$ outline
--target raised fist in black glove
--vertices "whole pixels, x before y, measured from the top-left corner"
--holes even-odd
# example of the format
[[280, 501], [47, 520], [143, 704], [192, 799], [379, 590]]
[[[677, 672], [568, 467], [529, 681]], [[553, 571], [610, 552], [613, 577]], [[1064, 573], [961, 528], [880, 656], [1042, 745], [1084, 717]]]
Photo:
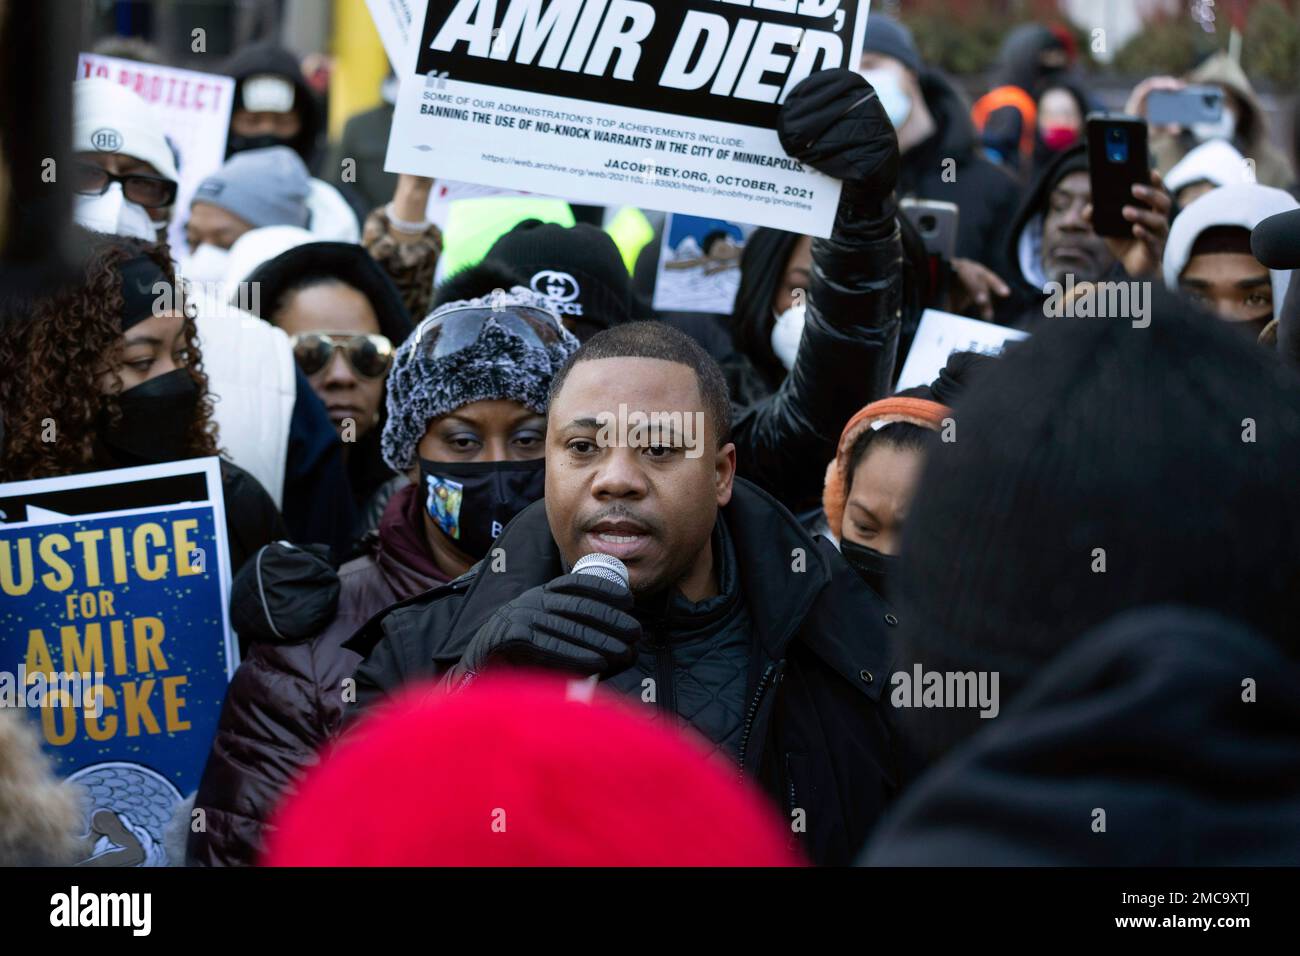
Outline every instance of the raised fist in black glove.
[[628, 613], [634, 603], [630, 590], [589, 574], [567, 574], [523, 593], [497, 610], [480, 628], [470, 642], [460, 662], [448, 673], [447, 682], [453, 688], [462, 686], [485, 668], [497, 663], [548, 668], [584, 675], [612, 676], [634, 663], [641, 634], [640, 623]]
[[892, 220], [895, 210], [893, 195], [897, 183], [900, 159], [897, 135], [875, 90], [861, 75], [846, 69], [816, 71], [793, 89], [780, 109], [778, 124], [779, 138], [788, 155], [825, 174], [843, 181], [839, 220], [850, 219], [878, 221]]

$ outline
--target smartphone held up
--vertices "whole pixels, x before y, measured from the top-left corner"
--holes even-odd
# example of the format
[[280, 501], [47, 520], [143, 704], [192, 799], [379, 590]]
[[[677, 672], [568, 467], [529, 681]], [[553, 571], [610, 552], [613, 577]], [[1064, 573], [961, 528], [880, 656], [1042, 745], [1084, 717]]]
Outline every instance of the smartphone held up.
[[1148, 150], [1146, 122], [1139, 117], [1109, 113], [1091, 113], [1086, 120], [1090, 184], [1093, 210], [1092, 229], [1100, 236], [1127, 237], [1132, 235], [1132, 223], [1123, 216], [1123, 207], [1151, 208], [1133, 195], [1133, 186], [1150, 184], [1151, 168]]

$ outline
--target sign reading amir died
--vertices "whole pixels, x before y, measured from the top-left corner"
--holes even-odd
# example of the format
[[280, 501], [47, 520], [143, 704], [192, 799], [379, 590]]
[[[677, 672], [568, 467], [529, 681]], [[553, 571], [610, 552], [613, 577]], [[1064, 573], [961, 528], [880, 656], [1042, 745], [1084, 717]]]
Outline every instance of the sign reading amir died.
[[786, 156], [775, 131], [780, 102], [814, 70], [856, 66], [861, 57], [869, 0], [428, 0], [417, 51], [395, 59], [404, 66], [385, 169], [611, 205], [632, 205], [776, 227], [819, 236], [829, 235], [841, 185]]

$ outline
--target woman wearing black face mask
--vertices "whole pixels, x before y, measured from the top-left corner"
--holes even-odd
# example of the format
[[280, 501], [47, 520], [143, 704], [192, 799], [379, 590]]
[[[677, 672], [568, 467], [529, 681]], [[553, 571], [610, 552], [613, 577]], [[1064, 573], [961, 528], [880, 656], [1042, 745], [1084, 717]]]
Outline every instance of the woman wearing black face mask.
[[[17, 481], [218, 455], [218, 441], [193, 318], [185, 312], [182, 295], [162, 300], [179, 308], [162, 312], [157, 287], [176, 290], [176, 277], [164, 246], [138, 240], [87, 232], [78, 234], [86, 255], [81, 276], [31, 301], [7, 303], [0, 331], [0, 481]], [[259, 548], [286, 533], [272, 500], [251, 475], [224, 460], [221, 465], [232, 572]]]
[[902, 530], [920, 474], [928, 444], [953, 416], [949, 407], [929, 399], [929, 388], [920, 388], [869, 404], [850, 420], [841, 435], [836, 459], [828, 466], [823, 498], [824, 513], [830, 535], [838, 541], [842, 555], [871, 589], [887, 602], [894, 602], [895, 570]]
[[363, 541], [365, 554], [341, 567], [336, 580], [326, 561], [310, 551], [273, 545], [234, 583], [232, 621], [253, 639], [251, 650], [232, 682], [195, 806], [204, 808], [209, 824], [204, 833], [190, 835], [189, 856], [193, 862], [210, 865], [253, 863], [260, 850], [262, 824], [293, 775], [340, 726], [349, 700], [347, 683], [361, 658], [341, 645], [379, 610], [432, 588], [451, 587], [476, 560], [492, 560], [491, 543], [514, 514], [542, 497], [546, 406], [551, 378], [578, 344], [541, 297], [520, 287], [483, 298], [449, 303], [427, 317], [395, 352], [387, 384], [387, 416], [380, 445], [387, 465], [412, 480], [390, 499], [377, 530]]

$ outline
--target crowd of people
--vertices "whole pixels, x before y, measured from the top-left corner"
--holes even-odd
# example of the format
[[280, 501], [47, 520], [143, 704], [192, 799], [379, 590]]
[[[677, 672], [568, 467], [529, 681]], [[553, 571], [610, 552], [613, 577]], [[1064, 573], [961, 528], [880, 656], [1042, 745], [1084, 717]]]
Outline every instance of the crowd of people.
[[[438, 265], [454, 241], [428, 219], [431, 180], [384, 174], [369, 113], [329, 153], [362, 161], [357, 179], [324, 162], [322, 108], [291, 53], [260, 43], [225, 64], [236, 88], [227, 159], [178, 209], [176, 156], [147, 102], [107, 78], [75, 82], [76, 218], [83, 268], [73, 281], [11, 303], [0, 336], [0, 483], [220, 455], [240, 657], [199, 787], [182, 806], [181, 857], [190, 865], [1089, 864], [1300, 863], [1300, 521], [1285, 484], [1300, 472], [1300, 378], [1279, 344], [1300, 321], [1300, 287], [1252, 253], [1251, 232], [1267, 217], [1299, 208], [1296, 160], [1277, 147], [1244, 63], [1218, 53], [1187, 76], [1144, 79], [1125, 111], [1143, 118], [1150, 92], [1206, 83], [1224, 91], [1226, 120], [1212, 128], [1151, 126], [1151, 179], [1134, 186], [1127, 237], [1094, 233], [1085, 117], [1097, 108], [1068, 33], [1032, 23], [1009, 34], [997, 78], [976, 102], [923, 58], [905, 25], [873, 13], [859, 69], [815, 72], [781, 106], [780, 135], [789, 156], [844, 183], [831, 235], [820, 239], [763, 227], [746, 236], [733, 314], [657, 313], [650, 305], [663, 216], [632, 210], [648, 227], [637, 245], [602, 228], [616, 211], [564, 206], [567, 222], [523, 217], [500, 226], [477, 261], [449, 273]], [[924, 310], [941, 308], [1030, 333], [997, 356], [955, 351], [927, 386], [895, 388]], [[45, 797], [40, 762], [19, 747], [17, 805], [42, 826], [0, 841], [3, 862], [57, 862], [73, 809]], [[1150, 321], [1054, 316], [1050, 289], [1141, 282], [1150, 290]], [[702, 423], [649, 442], [609, 442], [600, 416], [622, 409], [683, 412]], [[955, 203], [960, 215], [951, 256], [935, 258], [902, 208], [911, 199]], [[620, 559], [626, 582], [574, 569], [591, 552]], [[576, 293], [561, 304], [545, 285], [547, 273], [570, 276]], [[167, 311], [142, 289], [184, 289]], [[91, 141], [105, 127], [121, 134], [113, 152]], [[172, 222], [184, 223], [185, 248], [166, 244]]]

